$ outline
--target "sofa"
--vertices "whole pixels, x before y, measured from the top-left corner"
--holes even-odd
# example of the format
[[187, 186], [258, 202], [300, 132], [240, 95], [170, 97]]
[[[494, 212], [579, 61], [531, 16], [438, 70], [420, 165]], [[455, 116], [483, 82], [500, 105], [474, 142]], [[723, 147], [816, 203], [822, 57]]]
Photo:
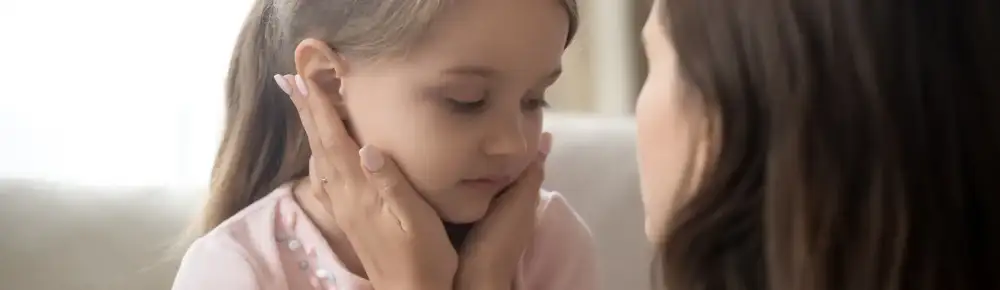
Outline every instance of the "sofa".
[[[177, 252], [170, 250], [202, 202], [203, 190], [160, 187], [87, 187], [32, 180], [0, 179], [0, 290], [68, 290], [169, 289], [177, 264]], [[549, 158], [545, 188], [562, 192], [587, 223], [595, 237], [603, 289], [649, 289], [650, 254], [642, 232], [642, 215], [634, 148], [634, 127], [632, 118], [549, 114], [546, 119], [546, 129], [554, 134], [554, 147]]]

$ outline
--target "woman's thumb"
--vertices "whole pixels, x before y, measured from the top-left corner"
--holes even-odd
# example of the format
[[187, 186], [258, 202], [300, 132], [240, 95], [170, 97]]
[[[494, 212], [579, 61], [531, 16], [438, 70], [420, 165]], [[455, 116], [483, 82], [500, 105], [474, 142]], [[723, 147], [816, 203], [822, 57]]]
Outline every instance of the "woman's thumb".
[[540, 137], [539, 142], [539, 156], [541, 157], [541, 161], [545, 161], [551, 151], [553, 140], [552, 134], [548, 132], [543, 132]]
[[366, 145], [359, 150], [360, 159], [366, 175], [369, 180], [384, 197], [391, 198], [397, 198], [401, 197], [406, 198], [414, 192], [409, 183], [398, 167], [390, 158], [386, 158], [384, 154], [377, 148], [371, 145]]
[[536, 204], [538, 200], [539, 191], [544, 180], [545, 174], [545, 161], [551, 149], [552, 143], [552, 136], [549, 132], [544, 132], [539, 139], [538, 152], [538, 159], [528, 165], [528, 166], [519, 178], [509, 190], [513, 192], [513, 196], [507, 196], [501, 198], [503, 199], [517, 199], [520, 201], [512, 201], [512, 203], [519, 204]]
[[380, 172], [382, 168], [385, 164], [385, 159], [381, 152], [378, 149], [371, 145], [366, 145], [360, 149], [359, 153], [361, 162], [366, 171], [370, 173], [376, 173]]
[[543, 132], [540, 137], [539, 146], [539, 151], [544, 154], [548, 154], [550, 152], [552, 145], [553, 139], [553, 135], [549, 132]]

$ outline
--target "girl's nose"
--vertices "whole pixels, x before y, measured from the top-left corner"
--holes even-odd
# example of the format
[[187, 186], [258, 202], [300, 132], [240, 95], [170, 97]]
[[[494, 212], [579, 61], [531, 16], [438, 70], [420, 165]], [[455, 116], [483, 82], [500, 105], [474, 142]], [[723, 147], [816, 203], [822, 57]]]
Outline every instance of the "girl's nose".
[[516, 119], [503, 122], [503, 124], [498, 124], [492, 132], [487, 133], [487, 137], [483, 149], [487, 155], [511, 155], [522, 154], [526, 152], [528, 146], [523, 127], [523, 122], [522, 118], [514, 118]]

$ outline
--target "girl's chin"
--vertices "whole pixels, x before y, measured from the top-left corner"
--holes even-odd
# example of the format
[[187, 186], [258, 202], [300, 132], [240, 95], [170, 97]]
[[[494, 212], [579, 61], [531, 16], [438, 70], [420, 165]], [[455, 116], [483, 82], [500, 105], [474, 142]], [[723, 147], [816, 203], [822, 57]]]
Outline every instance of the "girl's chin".
[[467, 203], [462, 206], [455, 207], [448, 210], [438, 210], [437, 213], [444, 222], [455, 224], [465, 224], [474, 223], [484, 218], [488, 212], [491, 201], [478, 201], [474, 203]]

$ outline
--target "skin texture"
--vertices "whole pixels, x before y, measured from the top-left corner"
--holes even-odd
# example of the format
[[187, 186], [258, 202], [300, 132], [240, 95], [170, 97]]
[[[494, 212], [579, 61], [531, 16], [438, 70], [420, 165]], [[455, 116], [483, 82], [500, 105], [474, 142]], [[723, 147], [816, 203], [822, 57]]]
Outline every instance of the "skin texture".
[[[569, 31], [568, 16], [558, 1], [513, 0], [509, 1], [472, 0], [457, 2], [439, 15], [423, 40], [403, 57], [380, 59], [374, 62], [347, 59], [321, 41], [308, 39], [299, 44], [295, 52], [296, 71], [313, 84], [316, 94], [330, 99], [359, 145], [373, 145], [397, 164], [406, 179], [443, 220], [454, 223], [469, 223], [483, 219], [497, 194], [510, 182], [514, 182], [538, 155], [545, 91], [558, 77], [561, 70], [561, 58]], [[364, 276], [364, 267], [347, 237], [311, 193], [309, 181], [302, 181], [295, 191], [304, 209], [320, 227], [334, 251], [352, 272]], [[508, 182], [471, 183], [466, 180], [482, 178], [499, 179]]]
[[[706, 153], [706, 144], [703, 109], [692, 101], [696, 92], [683, 84], [678, 75], [676, 53], [665, 29], [659, 22], [656, 12], [650, 14], [642, 32], [642, 36], [649, 65], [649, 71], [639, 96], [636, 109], [638, 159], [640, 167], [641, 190], [645, 213], [645, 229], [648, 240], [654, 243], [660, 241], [671, 212], [691, 189], [703, 167]], [[652, 11], [659, 11], [661, 3], [655, 1]]]
[[[297, 61], [300, 68], [310, 66], [309, 62], [321, 62], [316, 67], [330, 66], [340, 68], [340, 82], [327, 88], [340, 96], [346, 119], [359, 143], [376, 145], [397, 162], [408, 179], [444, 220], [456, 223], [475, 222], [485, 215], [491, 201], [504, 185], [462, 182], [470, 179], [489, 178], [513, 181], [536, 156], [541, 129], [545, 90], [557, 79], [569, 26], [565, 10], [555, 1], [536, 1], [526, 0], [504, 1], [473, 0], [460, 2], [448, 8], [430, 29], [426, 38], [405, 57], [386, 59], [368, 63], [356, 62], [349, 63], [335, 56], [315, 57]], [[312, 48], [299, 48], [297, 55], [309, 55]], [[341, 62], [337, 64], [321, 64], [324, 62]]]

